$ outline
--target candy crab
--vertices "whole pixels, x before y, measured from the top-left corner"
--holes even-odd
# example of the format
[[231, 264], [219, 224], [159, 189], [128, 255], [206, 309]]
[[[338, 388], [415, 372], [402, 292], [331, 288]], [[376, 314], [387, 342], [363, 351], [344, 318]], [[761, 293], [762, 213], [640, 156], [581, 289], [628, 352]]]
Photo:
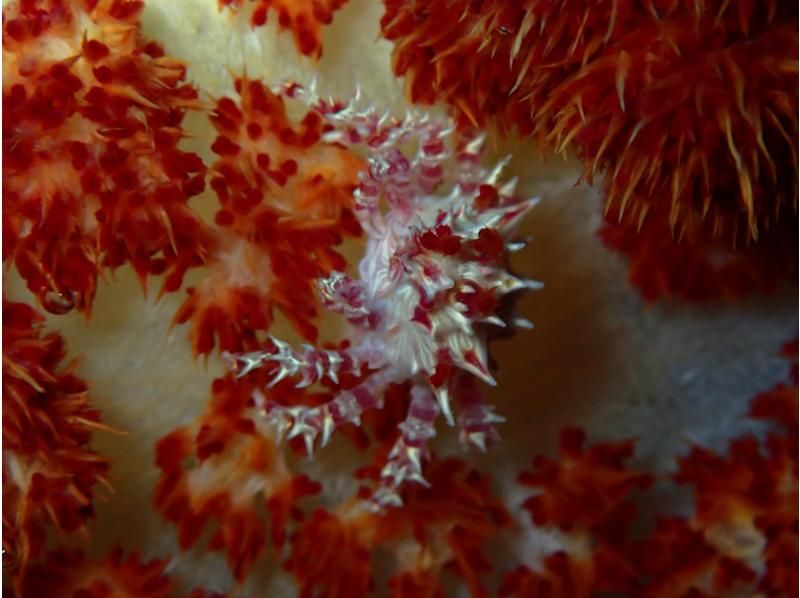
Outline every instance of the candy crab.
[[[435, 436], [435, 421], [441, 413], [450, 425], [459, 424], [461, 443], [482, 449], [498, 436], [493, 425], [503, 421], [484, 401], [477, 381], [495, 385], [489, 368], [486, 341], [491, 327], [531, 327], [528, 321], [514, 315], [500, 316], [509, 310], [504, 299], [524, 289], [539, 289], [540, 283], [515, 277], [506, 268], [508, 253], [523, 248], [525, 243], [510, 240], [518, 223], [539, 200], [519, 198], [514, 192], [517, 181], [499, 182], [506, 159], [489, 171], [480, 164], [484, 146], [483, 135], [454, 141], [452, 122], [409, 113], [403, 120], [356, 108], [357, 96], [349, 105], [322, 100], [294, 83], [283, 88], [280, 94], [304, 101], [329, 124], [325, 140], [368, 149], [368, 165], [355, 192], [355, 213], [368, 239], [357, 279], [337, 270], [317, 282], [322, 306], [344, 317], [352, 328], [350, 347], [342, 350], [321, 350], [307, 344], [298, 350], [273, 337], [265, 351], [224, 355], [239, 377], [261, 367], [272, 367], [271, 387], [287, 377], [299, 378], [297, 386], [304, 387], [327, 378], [335, 384], [343, 371], [363, 375], [362, 382], [319, 407], [286, 407], [272, 403], [260, 391], [253, 396], [263, 415], [289, 438], [302, 438], [310, 455], [316, 443], [324, 447], [337, 427], [348, 422], [359, 426], [362, 412], [383, 407], [385, 389], [396, 383], [411, 382], [411, 402], [401, 432], [382, 471], [382, 485], [374, 500], [383, 507], [401, 503], [396, 490], [408, 480], [424, 484], [420, 461], [427, 456], [427, 442]], [[408, 147], [417, 149], [413, 157], [407, 156]], [[457, 405], [456, 417], [450, 403]]]

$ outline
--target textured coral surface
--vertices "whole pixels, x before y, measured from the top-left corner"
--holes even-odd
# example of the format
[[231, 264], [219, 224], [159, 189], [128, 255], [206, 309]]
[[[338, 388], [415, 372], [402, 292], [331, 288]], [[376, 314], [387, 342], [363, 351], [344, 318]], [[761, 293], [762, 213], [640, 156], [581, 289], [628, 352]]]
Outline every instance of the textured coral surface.
[[[795, 595], [797, 583], [797, 347], [783, 345], [797, 334], [796, 288], [778, 283], [779, 266], [729, 260], [723, 247], [701, 245], [719, 269], [685, 271], [677, 254], [665, 272], [648, 268], [647, 260], [670, 235], [650, 230], [634, 283], [656, 295], [738, 296], [735, 301], [645, 303], [629, 282], [626, 264], [602, 245], [602, 189], [576, 184], [583, 166], [575, 159], [542, 161], [532, 142], [494, 134], [487, 139], [480, 168], [470, 146], [476, 132], [437, 130], [447, 119], [440, 108], [408, 115], [402, 82], [392, 75], [391, 44], [378, 38], [385, 7], [377, 1], [281, 2], [23, 0], [4, 2], [4, 114], [3, 499], [4, 594], [23, 596], [365, 596], [589, 596], [603, 591], [635, 596]], [[544, 288], [522, 296], [515, 308], [536, 327], [510, 334], [516, 317], [500, 292], [534, 285], [526, 280], [544, 281]], [[257, 351], [260, 368], [230, 371], [224, 352]], [[606, 224], [604, 241], [620, 250], [641, 241]], [[383, 137], [421, 122], [419, 137], [403, 137], [394, 152]], [[737, 284], [768, 288], [770, 296], [744, 294]], [[510, 152], [514, 157], [493, 180], [491, 168]], [[362, 111], [346, 112], [358, 83]], [[34, 17], [12, 26], [14, 9]], [[383, 283], [364, 292], [362, 281]]]
[[[617, 230], [608, 245], [632, 259], [631, 279], [649, 298], [664, 295], [687, 296], [686, 288], [671, 273], [677, 268], [705, 269], [711, 276], [730, 280], [723, 260], [704, 255], [714, 245], [721, 245], [747, 268], [769, 270], [762, 277], [746, 275], [737, 288], [730, 282], [714, 293], [710, 284], [699, 298], [727, 296], [771, 284], [776, 276], [795, 272], [796, 227], [792, 225], [788, 247], [780, 241], [788, 235], [782, 223], [797, 215], [798, 54], [797, 8], [793, 3], [715, 0], [631, 2], [613, 0], [597, 2], [528, 0], [517, 2], [494, 2], [389, 0], [381, 23], [384, 36], [394, 42], [393, 68], [405, 80], [407, 96], [417, 102], [446, 101], [463, 122], [518, 130], [539, 140], [541, 149], [562, 152], [573, 144], [590, 182], [602, 174], [609, 227]], [[662, 279], [655, 284], [640, 273], [642, 263]], [[646, 240], [655, 231], [663, 257]]]

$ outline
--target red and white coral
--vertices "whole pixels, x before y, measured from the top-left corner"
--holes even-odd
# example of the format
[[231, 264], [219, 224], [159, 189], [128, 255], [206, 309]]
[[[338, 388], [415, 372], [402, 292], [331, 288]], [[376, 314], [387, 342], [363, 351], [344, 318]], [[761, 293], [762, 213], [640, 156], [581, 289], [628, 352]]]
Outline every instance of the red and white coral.
[[[794, 271], [796, 235], [789, 234], [789, 247], [783, 243], [785, 227], [796, 232], [798, 99], [796, 5], [773, 1], [758, 6], [751, 1], [653, 2], [645, 3], [526, 0], [518, 3], [388, 0], [381, 27], [386, 38], [394, 42], [393, 64], [396, 74], [405, 76], [408, 96], [415, 102], [448, 101], [461, 123], [484, 126], [495, 121], [503, 131], [515, 127], [539, 140], [542, 147], [563, 151], [572, 143], [583, 162], [587, 180], [603, 172], [603, 190], [610, 213], [604, 239], [631, 258], [631, 278], [649, 298], [662, 294], [711, 298], [760, 289]], [[715, 244], [723, 247], [741, 280], [730, 281], [730, 271], [709, 256]], [[694, 266], [710, 271], [715, 278], [697, 283]], [[752, 248], [745, 245], [770, 236]]]
[[[563, 549], [545, 555], [541, 563], [527, 563], [506, 574], [499, 592], [505, 596], [589, 597], [603, 591], [651, 597], [746, 595], [785, 596], [797, 594], [798, 499], [797, 480], [797, 384], [795, 371], [791, 385], [782, 383], [754, 398], [750, 415], [777, 423], [763, 444], [753, 437], [741, 437], [731, 442], [727, 456], [697, 446], [679, 460], [679, 471], [671, 478], [694, 488], [694, 512], [690, 518], [659, 517], [645, 537], [635, 541], [630, 529], [635, 511], [630, 492], [650, 485], [657, 476], [626, 469], [625, 462], [632, 454], [633, 442], [607, 443], [583, 449], [584, 435], [579, 429], [566, 429], [561, 433], [561, 461], [536, 457], [534, 470], [521, 474], [520, 481], [538, 491], [523, 503], [539, 530], [558, 526]], [[796, 359], [796, 344], [788, 346], [785, 352]]]
[[[304, 55], [317, 59], [322, 55], [322, 49], [321, 30], [323, 26], [331, 23], [334, 13], [345, 5], [347, 0], [251, 0], [248, 7], [249, 15], [249, 20], [252, 27], [260, 27], [266, 23], [270, 11], [277, 13], [279, 28], [292, 32], [297, 50]], [[229, 7], [235, 10], [241, 10], [243, 0], [218, 0], [219, 7]]]
[[421, 4], [413, 1], [389, 0], [382, 24], [385, 37], [396, 42], [393, 58], [395, 73], [405, 75], [412, 101], [431, 102], [442, 97], [475, 125], [496, 119], [506, 128], [516, 125], [562, 151], [573, 140], [590, 176], [601, 170], [609, 173], [604, 183], [609, 202], [636, 223], [652, 208], [664, 206], [673, 228], [697, 227], [708, 214], [710, 233], [731, 238], [758, 237], [758, 232], [797, 207], [797, 51], [796, 6], [770, 0], [759, 11], [751, 1], [660, 2], [642, 3], [527, 0], [519, 3], [438, 1]]
[[21, 596], [80, 596], [86, 598], [105, 598], [111, 596], [118, 598], [170, 598], [176, 585], [165, 573], [167, 562], [156, 558], [144, 563], [138, 553], [133, 553], [124, 558], [122, 548], [116, 547], [106, 558], [95, 560], [88, 559], [81, 552], [61, 549], [48, 554], [45, 561], [31, 568], [23, 582]]
[[[796, 371], [797, 342], [786, 345], [783, 353], [794, 361], [791, 382], [781, 383], [759, 395], [752, 401], [750, 415], [778, 425], [767, 434], [763, 443], [752, 437], [739, 438], [730, 443], [727, 455], [721, 456], [701, 447], [694, 447], [688, 455], [681, 459], [676, 481], [693, 486], [696, 509], [691, 525], [718, 554], [713, 566], [717, 569], [718, 584], [749, 582], [749, 587], [768, 595], [791, 595], [797, 592], [798, 584], [798, 392]], [[731, 577], [731, 567], [738, 574]]]
[[227, 97], [218, 100], [210, 118], [218, 134], [210, 149], [220, 157], [212, 166], [210, 184], [220, 202], [215, 217], [216, 227], [209, 227], [205, 278], [194, 287], [174, 318], [177, 323], [190, 322], [194, 354], [209, 354], [218, 342], [222, 351], [247, 351], [260, 346], [255, 333], [271, 328], [274, 307], [284, 314], [306, 340], [316, 340], [317, 331], [315, 321], [318, 311], [315, 280], [347, 265], [343, 257], [333, 249], [347, 235], [357, 235], [361, 231], [352, 214], [354, 189], [364, 160], [340, 145], [322, 140], [324, 120], [311, 110], [297, 124], [288, 116], [284, 98], [271, 92], [260, 80], [236, 79], [239, 102]]
[[539, 572], [523, 565], [506, 575], [500, 590], [501, 595], [526, 596], [538, 595], [588, 597], [597, 592], [630, 592], [638, 588], [637, 573], [628, 555], [628, 532], [636, 510], [630, 496], [635, 491], [649, 487], [655, 479], [649, 473], [629, 469], [626, 462], [633, 456], [634, 443], [630, 441], [599, 444], [585, 448], [585, 433], [579, 428], [566, 428], [560, 434], [561, 459], [557, 462], [541, 456], [534, 458], [534, 469], [522, 473], [519, 479], [522, 484], [534, 487], [538, 492], [526, 500], [521, 507], [529, 512], [533, 523], [540, 529], [553, 528], [564, 534], [563, 548], [544, 557]]
[[[464, 581], [473, 596], [485, 595], [482, 578], [492, 567], [485, 553], [487, 543], [510, 523], [504, 507], [492, 493], [490, 478], [469, 467], [464, 461], [457, 459], [438, 459], [434, 457], [423, 469], [430, 486], [411, 485], [400, 490], [402, 506], [377, 512], [366, 498], [370, 496], [371, 488], [363, 487], [358, 497], [344, 502], [331, 510], [317, 509], [292, 536], [291, 552], [285, 565], [299, 583], [301, 595], [365, 597], [375, 588], [373, 558], [382, 550], [395, 554], [396, 562], [387, 584], [392, 596], [443, 596], [442, 573], [452, 571]], [[380, 468], [364, 468], [359, 475], [380, 484]]]
[[179, 544], [184, 551], [196, 544], [209, 522], [217, 522], [218, 526], [208, 545], [211, 550], [224, 551], [230, 568], [235, 578], [240, 581], [248, 574], [256, 559], [263, 554], [267, 547], [266, 526], [257, 511], [256, 502], [261, 500], [269, 515], [272, 544], [278, 549], [283, 545], [289, 520], [300, 513], [295, 507], [295, 501], [319, 491], [319, 485], [303, 475], [294, 475], [289, 468], [286, 459], [271, 430], [254, 412], [251, 397], [254, 386], [246, 381], [237, 381], [230, 375], [213, 381], [211, 401], [205, 414], [191, 426], [177, 429], [159, 441], [156, 448], [157, 463], [162, 473], [155, 489], [154, 502], [156, 509], [167, 519], [177, 524]]
[[[375, 497], [380, 505], [396, 505], [400, 501], [396, 491], [407, 479], [422, 483], [421, 464], [429, 440], [435, 435], [434, 423], [441, 411], [451, 425], [455, 424], [450, 397], [459, 405], [458, 421], [463, 442], [483, 449], [496, 433], [492, 425], [501, 420], [484, 403], [475, 378], [494, 385], [487, 361], [486, 337], [490, 326], [512, 326], [524, 321], [512, 318], [508, 323], [497, 315], [504, 296], [540, 285], [513, 276], [504, 268], [508, 250], [523, 247], [509, 240], [518, 222], [537, 202], [514, 196], [515, 181], [498, 186], [503, 162], [489, 172], [480, 165], [484, 139], [476, 137], [452, 143], [450, 121], [410, 115], [404, 120], [391, 119], [370, 109], [360, 112], [356, 105], [321, 101], [295, 84], [283, 89], [288, 96], [302, 100], [328, 124], [324, 140], [368, 148], [368, 166], [355, 193], [355, 214], [368, 239], [357, 280], [338, 270], [319, 280], [319, 292], [326, 308], [345, 317], [352, 327], [350, 348], [343, 351], [317, 350], [309, 345], [298, 351], [273, 338], [269, 349], [230, 357], [240, 377], [265, 364], [277, 364], [272, 385], [286, 377], [301, 377], [298, 386], [306, 386], [327, 377], [336, 383], [340, 372], [357, 372], [364, 366], [368, 372], [362, 383], [321, 406], [287, 408], [265, 402], [257, 396], [266, 417], [290, 438], [303, 437], [310, 453], [317, 439], [324, 447], [336, 427], [348, 422], [358, 424], [363, 412], [382, 407], [384, 391], [392, 384], [411, 381], [411, 404], [402, 431], [383, 472], [384, 486]], [[412, 145], [417, 154], [410, 158], [400, 148]], [[452, 174], [447, 175], [448, 160], [453, 160]], [[438, 189], [447, 186], [449, 194], [437, 194]]]
[[12, 260], [29, 288], [49, 311], [59, 313], [76, 308], [89, 314], [99, 274], [129, 261], [144, 284], [147, 276], [171, 269], [181, 273], [202, 259], [203, 244], [199, 221], [185, 203], [204, 188], [204, 166], [198, 156], [177, 149], [184, 112], [198, 105], [196, 90], [183, 83], [185, 66], [166, 56], [156, 43], [145, 44], [139, 37], [138, 20], [143, 2], [120, 0], [27, 0], [8, 3], [3, 10], [3, 208], [3, 261]]
[[19, 569], [11, 575], [17, 581], [24, 576], [29, 564], [43, 553], [48, 530], [55, 529], [63, 535], [78, 532], [87, 537], [86, 521], [94, 515], [93, 498], [97, 483], [107, 485], [106, 475], [109, 465], [106, 459], [90, 448], [92, 431], [106, 428], [100, 421], [99, 412], [91, 407], [87, 384], [74, 375], [75, 364], [61, 365], [66, 353], [64, 339], [56, 333], [42, 333], [44, 317], [25, 304], [9, 302], [3, 299], [3, 427], [3, 548], [12, 567]]

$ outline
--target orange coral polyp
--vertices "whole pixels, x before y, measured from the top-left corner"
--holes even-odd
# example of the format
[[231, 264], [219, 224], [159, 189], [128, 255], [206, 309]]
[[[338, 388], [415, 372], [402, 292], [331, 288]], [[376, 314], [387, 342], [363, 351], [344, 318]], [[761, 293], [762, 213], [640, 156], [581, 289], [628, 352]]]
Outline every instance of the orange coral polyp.
[[779, 219], [797, 211], [797, 50], [796, 7], [772, 1], [762, 10], [754, 10], [753, 2], [600, 2], [527, 0], [522, 3], [433, 1], [423, 5], [406, 0], [387, 0], [382, 25], [384, 36], [395, 43], [392, 62], [396, 74], [405, 76], [408, 95], [415, 102], [447, 101], [464, 123], [478, 126], [495, 121], [504, 131], [514, 126], [539, 139], [543, 146], [561, 151], [575, 142], [589, 178], [601, 171], [607, 173], [604, 185], [609, 202], [633, 224], [642, 220], [652, 208], [669, 213], [669, 224], [681, 233], [706, 221], [711, 235], [728, 240], [755, 239]]
[[278, 549], [283, 545], [288, 524], [299, 516], [294, 505], [301, 498], [318, 493], [321, 487], [304, 475], [294, 475], [289, 469], [282, 451], [269, 430], [262, 429], [254, 422], [250, 397], [254, 386], [227, 377], [214, 380], [209, 408], [199, 421], [186, 428], [179, 428], [160, 440], [156, 447], [157, 464], [161, 472], [154, 494], [155, 508], [168, 520], [177, 525], [179, 544], [186, 551], [197, 543], [205, 528], [213, 522], [218, 526], [207, 546], [210, 551], [223, 551], [234, 578], [240, 581], [246, 577], [257, 559], [265, 553], [267, 537], [266, 526], [256, 507], [256, 502], [263, 500], [268, 509], [272, 544]]
[[[267, 22], [269, 12], [275, 13], [281, 29], [288, 30], [292, 32], [297, 50], [304, 55], [314, 58], [319, 59], [322, 53], [321, 28], [332, 21], [334, 13], [344, 5], [347, 0], [251, 0], [252, 6], [250, 16], [250, 23], [252, 27], [261, 27]], [[229, 7], [239, 11], [244, 0], [217, 0], [220, 7]]]
[[[374, 587], [372, 559], [378, 552], [387, 550], [396, 556], [396, 565], [388, 583], [394, 597], [408, 595], [442, 596], [441, 577], [446, 568], [452, 570], [465, 581], [472, 595], [484, 594], [481, 578], [491, 567], [483, 551], [490, 538], [510, 523], [505, 507], [491, 494], [490, 480], [457, 459], [433, 459], [424, 471], [431, 487], [410, 486], [403, 489], [403, 506], [378, 512], [365, 501], [371, 491], [364, 487], [357, 497], [342, 503], [330, 511], [319, 509], [294, 533], [291, 543], [292, 549], [285, 567], [293, 574], [301, 589], [301, 595], [340, 596], [366, 596]], [[358, 477], [379, 480], [379, 469], [365, 468]]]
[[203, 253], [199, 221], [184, 202], [204, 189], [204, 166], [198, 157], [176, 149], [185, 111], [199, 106], [195, 90], [182, 83], [186, 68], [179, 62], [166, 57], [155, 43], [144, 44], [138, 34], [138, 17], [143, 3], [112, 0], [82, 3], [43, 0], [11, 4], [4, 12], [4, 159], [3, 227], [10, 240], [4, 243], [4, 260], [13, 260], [30, 289], [47, 309], [58, 313], [76, 308], [89, 314], [99, 274], [130, 261], [144, 285], [148, 275], [172, 269], [178, 276]]
[[633, 442], [607, 443], [584, 448], [585, 435], [581, 429], [567, 428], [561, 432], [560, 443], [562, 458], [561, 464], [539, 456], [534, 461], [534, 470], [521, 473], [520, 480], [523, 484], [542, 488], [543, 493], [530, 498], [522, 505], [529, 511], [536, 525], [555, 525], [567, 530], [574, 528], [589, 531], [609, 531], [613, 526], [626, 524], [632, 515], [626, 500], [633, 490], [647, 488], [654, 480], [649, 474], [627, 470], [624, 463], [633, 453]]
[[89, 447], [92, 431], [109, 428], [100, 423], [100, 414], [90, 406], [88, 386], [73, 374], [75, 364], [61, 365], [67, 351], [63, 338], [55, 333], [43, 334], [43, 317], [27, 305], [9, 302], [3, 299], [3, 546], [22, 576], [30, 562], [41, 555], [48, 530], [54, 529], [64, 535], [80, 532], [86, 536], [85, 522], [93, 516], [93, 496], [97, 484], [107, 485], [108, 461]]
[[[695, 447], [681, 461], [676, 480], [680, 483], [693, 485], [695, 495], [696, 510], [692, 526], [703, 531], [706, 541], [714, 546], [724, 560], [745, 563], [762, 563], [766, 570], [759, 576], [751, 576], [759, 589], [773, 595], [787, 595], [797, 590], [797, 552], [798, 492], [797, 427], [791, 428], [781, 421], [782, 431], [769, 433], [763, 449], [758, 440], [752, 437], [744, 437], [731, 442], [726, 456], [720, 456], [706, 449]], [[755, 399], [753, 409], [757, 413], [764, 408], [764, 393]], [[797, 389], [795, 385], [792, 399], [797, 413]]]
[[283, 218], [303, 220], [303, 226], [311, 227], [336, 223], [341, 217], [341, 212], [352, 207], [352, 193], [358, 181], [357, 174], [365, 165], [364, 160], [342, 146], [322, 141], [323, 123], [319, 115], [311, 111], [295, 126], [289, 120], [283, 98], [274, 94], [259, 81], [239, 78], [235, 84], [241, 99], [239, 106], [229, 98], [221, 98], [210, 118], [219, 134], [211, 149], [220, 156], [214, 167], [218, 177], [213, 185], [224, 206], [230, 201], [234, 207], [247, 201], [263, 201]]
[[190, 293], [174, 318], [176, 323], [190, 322], [194, 355], [208, 355], [218, 342], [222, 351], [241, 352], [259, 348], [256, 332], [268, 330], [273, 320], [273, 308], [279, 308], [305, 339], [314, 340], [318, 332], [314, 323], [318, 309], [316, 280], [333, 270], [346, 268], [346, 261], [333, 249], [343, 241], [343, 235], [358, 235], [361, 230], [352, 214], [352, 194], [365, 161], [340, 145], [323, 141], [323, 119], [311, 111], [296, 123], [289, 119], [283, 98], [271, 92], [260, 80], [236, 79], [239, 102], [227, 97], [218, 100], [210, 118], [218, 134], [210, 149], [219, 157], [213, 165], [210, 185], [220, 200], [206, 260], [208, 275]]
[[298, 583], [301, 596], [350, 596], [360, 598], [367, 596], [373, 587], [371, 553], [373, 545], [362, 537], [364, 533], [369, 533], [369, 521], [375, 519], [369, 515], [351, 520], [339, 517], [322, 509], [314, 511], [308, 519], [292, 538], [290, 555], [284, 567], [293, 574]]

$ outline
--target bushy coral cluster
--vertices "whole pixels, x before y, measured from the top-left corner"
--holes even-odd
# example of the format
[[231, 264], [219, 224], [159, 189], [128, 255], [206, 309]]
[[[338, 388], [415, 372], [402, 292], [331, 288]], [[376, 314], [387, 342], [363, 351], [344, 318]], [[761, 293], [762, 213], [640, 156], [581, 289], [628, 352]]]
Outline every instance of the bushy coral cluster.
[[91, 406], [88, 385], [74, 374], [75, 364], [62, 364], [66, 354], [64, 339], [58, 333], [43, 333], [43, 316], [27, 305], [3, 299], [3, 365], [2, 369], [3, 413], [2, 437], [3, 443], [3, 564], [20, 577], [24, 576], [30, 564], [45, 552], [47, 536], [54, 530], [64, 537], [74, 534], [87, 535], [87, 523], [94, 515], [93, 498], [98, 485], [107, 485], [108, 461], [92, 449], [90, 443], [92, 431], [106, 428], [100, 421], [100, 413]]
[[[795, 250], [780, 241], [788, 234], [796, 243], [798, 102], [796, 5], [773, 1], [758, 5], [748, 1], [655, 2], [555, 2], [532, 0], [518, 3], [387, 0], [382, 25], [384, 36], [395, 43], [393, 61], [395, 73], [405, 76], [408, 95], [415, 102], [447, 101], [462, 121], [473, 125], [495, 123], [504, 131], [513, 127], [538, 139], [542, 147], [562, 152], [572, 143], [584, 164], [584, 177], [590, 180], [602, 173], [611, 248], [626, 254], [632, 262], [632, 280], [649, 295], [722, 296], [771, 285], [777, 277], [796, 271]], [[759, 275], [731, 284], [725, 259], [716, 259], [716, 244]], [[674, 280], [677, 269], [710, 271], [722, 286], [693, 290], [687, 280]], [[642, 280], [641, 263], [660, 281]], [[651, 238], [659, 239], [660, 251], [653, 252]]]
[[[579, 427], [562, 430], [559, 458], [538, 457], [518, 481], [535, 492], [520, 504], [510, 504], [495, 493], [491, 477], [468, 465], [463, 459], [433, 456], [421, 467], [426, 484], [408, 484], [398, 489], [399, 507], [374, 509], [375, 490], [382, 486], [382, 468], [393, 442], [380, 433], [381, 424], [373, 421], [367, 425], [376, 448], [372, 463], [354, 472], [361, 485], [353, 495], [333, 499], [307, 476], [290, 473], [297, 467], [285, 445], [279, 445], [248, 397], [270, 377], [262, 370], [238, 381], [230, 375], [215, 382], [211, 411], [189, 430], [178, 430], [163, 440], [158, 449], [161, 474], [155, 502], [164, 515], [178, 522], [184, 548], [194, 544], [208, 520], [220, 522], [206, 549], [225, 551], [233, 576], [243, 580], [263, 559], [276, 560], [295, 578], [302, 596], [367, 596], [384, 587], [392, 597], [448, 595], [454, 579], [460, 579], [471, 596], [490, 595], [492, 573], [500, 573], [499, 596], [589, 597], [603, 593], [632, 596], [792, 595], [797, 586], [797, 366], [792, 378], [755, 397], [749, 415], [771, 423], [764, 439], [747, 436], [733, 440], [724, 455], [696, 445], [678, 460], [674, 474], [654, 473], [629, 465], [636, 458], [634, 441], [609, 442], [586, 446], [586, 435]], [[684, 516], [676, 512], [643, 516], [639, 507], [671, 481], [689, 487], [693, 506]], [[269, 391], [279, 403], [324, 402], [327, 396], [295, 396], [299, 391], [285, 381]], [[547, 550], [531, 559], [523, 549], [526, 535], [547, 537]], [[490, 557], [492, 546], [503, 546], [523, 562], [513, 568]], [[515, 522], [513, 515], [521, 509], [532, 525]], [[264, 521], [256, 502], [264, 500], [270, 521]], [[272, 552], [267, 551], [266, 530], [270, 530]], [[408, 393], [407, 385], [393, 388], [393, 393]], [[392, 567], [378, 566], [390, 554]], [[394, 423], [403, 419], [402, 411], [394, 413]], [[796, 359], [792, 344], [786, 353]]]
[[287, 116], [284, 98], [265, 87], [262, 82], [240, 78], [235, 82], [240, 101], [221, 97], [209, 116], [218, 134], [210, 149], [220, 157], [212, 166], [210, 184], [219, 201], [206, 260], [206, 276], [200, 283], [188, 289], [189, 295], [176, 315], [176, 323], [191, 322], [191, 337], [194, 353], [208, 355], [218, 341], [222, 351], [250, 351], [260, 346], [255, 332], [268, 331], [273, 321], [273, 308], [279, 308], [306, 340], [316, 340], [318, 303], [315, 280], [345, 266], [345, 259], [333, 249], [346, 236], [358, 236], [361, 230], [353, 215], [353, 195], [364, 160], [340, 145], [323, 140], [325, 121], [312, 109], [295, 125]]
[[297, 581], [302, 595], [349, 596], [365, 596], [375, 591], [375, 561], [383, 550], [395, 554], [396, 562], [386, 583], [391, 596], [445, 596], [444, 573], [450, 570], [461, 579], [472, 595], [481, 595], [486, 591], [482, 579], [493, 567], [485, 549], [494, 537], [511, 523], [502, 502], [492, 493], [490, 478], [467, 465], [462, 459], [434, 459], [423, 468], [428, 486], [413, 485], [401, 490], [402, 505], [393, 509], [375, 511], [368, 500], [374, 484], [379, 483], [380, 469], [369, 467], [359, 471], [359, 477], [372, 483], [363, 487], [356, 496], [330, 509], [316, 509], [292, 537], [292, 546], [286, 565]]
[[255, 332], [269, 329], [274, 307], [282, 308], [306, 339], [315, 339], [317, 307], [313, 280], [345, 265], [333, 248], [346, 236], [361, 232], [351, 213], [352, 195], [363, 160], [338, 145], [322, 141], [322, 120], [313, 112], [296, 125], [287, 117], [283, 101], [257, 81], [238, 80], [239, 102], [222, 97], [209, 116], [220, 134], [210, 148], [221, 157], [211, 167], [210, 184], [221, 203], [213, 225], [203, 221], [187, 203], [205, 187], [206, 167], [197, 155], [178, 149], [186, 110], [203, 108], [194, 89], [184, 82], [185, 67], [139, 37], [138, 18], [142, 3], [118, 0], [99, 2], [40, 0], [13, 4], [4, 13], [4, 236], [3, 260], [13, 264], [44, 307], [55, 314], [75, 309], [90, 313], [98, 277], [126, 263], [133, 267], [145, 287], [150, 276], [163, 276], [162, 293], [180, 290], [187, 270], [204, 266], [206, 277], [193, 287], [175, 317], [177, 323], [191, 322], [190, 331], [194, 353], [208, 355], [218, 342], [224, 350], [239, 351], [256, 348]]
[[[321, 487], [306, 476], [293, 474], [287, 461], [287, 456], [278, 444], [275, 434], [256, 414], [251, 397], [255, 386], [236, 381], [229, 375], [213, 381], [211, 401], [205, 414], [192, 426], [176, 430], [160, 440], [156, 448], [157, 462], [161, 475], [154, 492], [155, 507], [167, 520], [176, 523], [180, 548], [187, 550], [197, 543], [209, 522], [217, 522], [217, 530], [209, 541], [208, 549], [225, 552], [228, 563], [236, 580], [243, 580], [267, 547], [267, 528], [273, 548], [279, 550], [285, 543], [287, 526], [292, 518], [300, 515], [295, 502], [305, 496], [316, 494]], [[259, 500], [269, 516], [269, 527], [257, 513]]]
[[522, 484], [536, 488], [540, 492], [528, 498], [522, 505], [536, 526], [544, 529], [551, 528], [560, 533], [562, 548], [544, 556], [537, 571], [523, 564], [505, 575], [499, 593], [504, 596], [590, 596], [600, 592], [623, 592], [636, 596], [636, 568], [629, 560], [630, 541], [628, 537], [636, 511], [631, 496], [634, 491], [648, 488], [653, 482], [653, 475], [629, 469], [627, 463], [634, 453], [634, 443], [630, 441], [600, 444], [585, 448], [585, 432], [578, 428], [566, 428], [560, 434], [561, 459], [556, 461], [540, 456], [533, 461], [534, 469], [521, 473], [519, 480]]
[[271, 14], [277, 18], [279, 27], [292, 32], [296, 48], [302, 54], [317, 59], [321, 56], [323, 49], [321, 35], [322, 28], [333, 20], [334, 13], [345, 5], [347, 0], [217, 0], [220, 8], [226, 7], [238, 12], [246, 10], [250, 25], [255, 28], [262, 26], [266, 23]]
[[[658, 477], [628, 468], [626, 461], [633, 456], [633, 442], [607, 443], [583, 449], [584, 435], [579, 429], [565, 429], [561, 435], [562, 459], [558, 462], [538, 457], [532, 471], [521, 474], [520, 481], [537, 489], [537, 493], [523, 503], [537, 529], [556, 529], [564, 548], [547, 555], [539, 563], [520, 566], [505, 577], [499, 593], [506, 596], [592, 596], [604, 592], [653, 597], [746, 595], [789, 596], [796, 594], [798, 585], [798, 492], [797, 427], [798, 393], [795, 363], [792, 378], [753, 398], [749, 416], [773, 422], [764, 440], [748, 435], [732, 440], [724, 456], [697, 445], [678, 461], [672, 481], [691, 488], [694, 502], [691, 515], [664, 514], [635, 530], [632, 524], [636, 514], [632, 491], [650, 486]], [[786, 353], [796, 361], [796, 344], [788, 345]]]
[[145, 43], [138, 34], [138, 17], [143, 3], [126, 0], [27, 0], [9, 4], [4, 10], [3, 37], [3, 260], [13, 262], [31, 290], [47, 310], [56, 313], [77, 309], [89, 314], [99, 275], [130, 262], [144, 283], [148, 275], [182, 270], [202, 260], [203, 246], [199, 220], [185, 202], [203, 190], [205, 168], [198, 156], [177, 149], [182, 133], [181, 124], [187, 110], [198, 106], [196, 90], [184, 83], [185, 66], [166, 56], [156, 43]]

